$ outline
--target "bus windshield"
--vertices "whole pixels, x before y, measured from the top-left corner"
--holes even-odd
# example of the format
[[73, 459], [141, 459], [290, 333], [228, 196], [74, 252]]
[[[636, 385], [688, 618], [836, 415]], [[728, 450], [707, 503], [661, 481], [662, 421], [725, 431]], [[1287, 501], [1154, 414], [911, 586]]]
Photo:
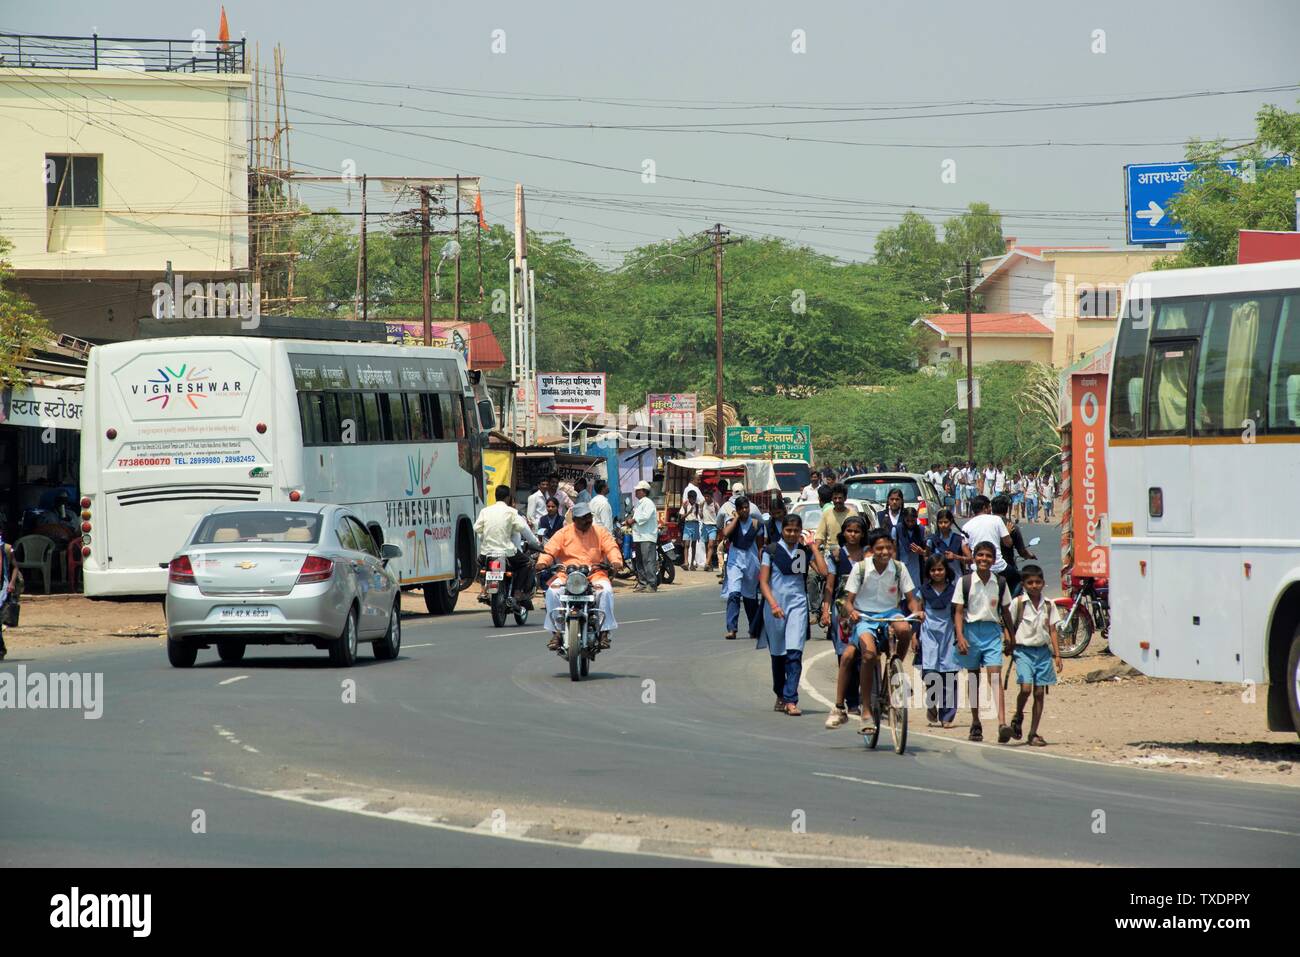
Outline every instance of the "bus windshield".
[[799, 492], [810, 482], [810, 466], [803, 462], [778, 462], [773, 465], [779, 488], [783, 492]]

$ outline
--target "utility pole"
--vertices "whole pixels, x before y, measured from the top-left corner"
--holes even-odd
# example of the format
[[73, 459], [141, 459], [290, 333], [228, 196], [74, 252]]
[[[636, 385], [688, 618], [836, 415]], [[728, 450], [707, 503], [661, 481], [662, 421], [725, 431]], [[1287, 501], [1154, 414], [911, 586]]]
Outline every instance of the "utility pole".
[[421, 214], [420, 223], [421, 235], [423, 344], [427, 347], [432, 345], [431, 318], [431, 285], [430, 262], [430, 209], [429, 188], [421, 186], [419, 190], [421, 197]]
[[361, 271], [361, 309], [363, 321], [368, 320], [368, 271], [367, 248], [367, 180], [364, 173], [361, 177], [361, 219], [359, 243], [360, 247]]
[[965, 263], [965, 278], [966, 354], [967, 373], [966, 384], [967, 426], [967, 462], [974, 462], [974, 399], [972, 341], [972, 307], [971, 303], [972, 281], [972, 264], [968, 259]]
[[723, 282], [722, 274], [723, 250], [722, 242], [723, 232], [721, 224], [717, 223], [712, 233], [713, 237], [715, 277], [715, 308], [716, 324], [715, 365], [716, 382], [715, 387], [715, 451], [720, 457], [725, 455], [725, 440], [723, 406]]

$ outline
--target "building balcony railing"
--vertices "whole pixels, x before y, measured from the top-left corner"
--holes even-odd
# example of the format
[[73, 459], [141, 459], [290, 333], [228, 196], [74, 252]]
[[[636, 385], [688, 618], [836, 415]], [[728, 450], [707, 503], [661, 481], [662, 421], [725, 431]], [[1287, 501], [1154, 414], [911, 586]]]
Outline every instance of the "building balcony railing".
[[245, 73], [245, 41], [241, 39], [222, 42], [211, 39], [158, 39], [103, 37], [98, 36], [78, 37], [0, 33], [0, 68], [27, 68], [92, 70], [114, 68], [149, 72], [222, 73]]

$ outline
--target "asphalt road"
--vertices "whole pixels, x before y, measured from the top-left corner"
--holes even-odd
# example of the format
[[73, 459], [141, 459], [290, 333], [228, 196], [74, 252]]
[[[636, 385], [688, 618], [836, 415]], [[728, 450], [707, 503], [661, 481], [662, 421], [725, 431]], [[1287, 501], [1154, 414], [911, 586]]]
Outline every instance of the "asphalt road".
[[[826, 731], [823, 706], [805, 692], [801, 719], [772, 713], [768, 657], [745, 642], [724, 642], [715, 588], [673, 586], [651, 595], [619, 594], [615, 648], [597, 659], [589, 680], [573, 683], [535, 625], [497, 630], [467, 595], [451, 618], [407, 617], [400, 660], [376, 662], [366, 649], [353, 670], [332, 669], [315, 649], [252, 648], [241, 665], [223, 665], [208, 651], [193, 670], [172, 670], [159, 646], [101, 649], [4, 663], [0, 668], [103, 673], [104, 716], [86, 721], [78, 711], [6, 711], [0, 728], [0, 865], [676, 865], [670, 844], [537, 827], [491, 811], [495, 805], [556, 808], [573, 818], [660, 816], [786, 834], [800, 813], [811, 836], [909, 842], [939, 851], [958, 847], [1051, 860], [1112, 865], [1300, 865], [1299, 795], [1295, 789], [1156, 773], [924, 736], [914, 731], [906, 755], [865, 750], [851, 727]], [[705, 862], [768, 863], [721, 847], [703, 854]], [[445, 814], [410, 807], [412, 793], [445, 799]], [[809, 670], [826, 694], [825, 657]], [[345, 679], [355, 680], [356, 703], [342, 701]], [[813, 641], [806, 657], [824, 655], [830, 643]], [[195, 811], [201, 811], [206, 833], [194, 834]]]

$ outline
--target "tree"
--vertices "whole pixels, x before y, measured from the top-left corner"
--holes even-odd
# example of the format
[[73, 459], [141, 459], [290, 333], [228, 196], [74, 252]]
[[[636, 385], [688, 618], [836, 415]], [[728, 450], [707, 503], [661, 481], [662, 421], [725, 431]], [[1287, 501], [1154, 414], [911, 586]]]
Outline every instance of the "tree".
[[22, 368], [22, 363], [37, 349], [45, 346], [52, 337], [51, 331], [35, 306], [25, 294], [11, 287], [14, 272], [7, 258], [13, 243], [0, 235], [0, 383], [8, 385], [25, 384], [30, 378]]
[[[1196, 170], [1168, 206], [1169, 217], [1188, 232], [1188, 240], [1178, 255], [1157, 263], [1156, 268], [1175, 268], [1234, 264], [1237, 258], [1238, 230], [1247, 229], [1292, 231], [1295, 227], [1295, 191], [1300, 188], [1300, 166], [1263, 166], [1266, 157], [1283, 154], [1300, 160], [1300, 115], [1268, 104], [1256, 114], [1257, 136], [1255, 142], [1241, 149], [1229, 149], [1223, 140], [1189, 142], [1186, 162], [1196, 164]], [[1254, 178], [1233, 175], [1217, 165], [1231, 152], [1239, 159], [1255, 163]]]
[[986, 203], [974, 202], [964, 212], [944, 221], [942, 240], [937, 239], [935, 226], [916, 212], [906, 212], [898, 226], [881, 231], [876, 240], [876, 261], [898, 279], [912, 295], [920, 299], [932, 312], [945, 312], [964, 305], [960, 292], [965, 261], [976, 263], [982, 258], [1003, 253], [1005, 249], [1001, 226], [1001, 216]]

